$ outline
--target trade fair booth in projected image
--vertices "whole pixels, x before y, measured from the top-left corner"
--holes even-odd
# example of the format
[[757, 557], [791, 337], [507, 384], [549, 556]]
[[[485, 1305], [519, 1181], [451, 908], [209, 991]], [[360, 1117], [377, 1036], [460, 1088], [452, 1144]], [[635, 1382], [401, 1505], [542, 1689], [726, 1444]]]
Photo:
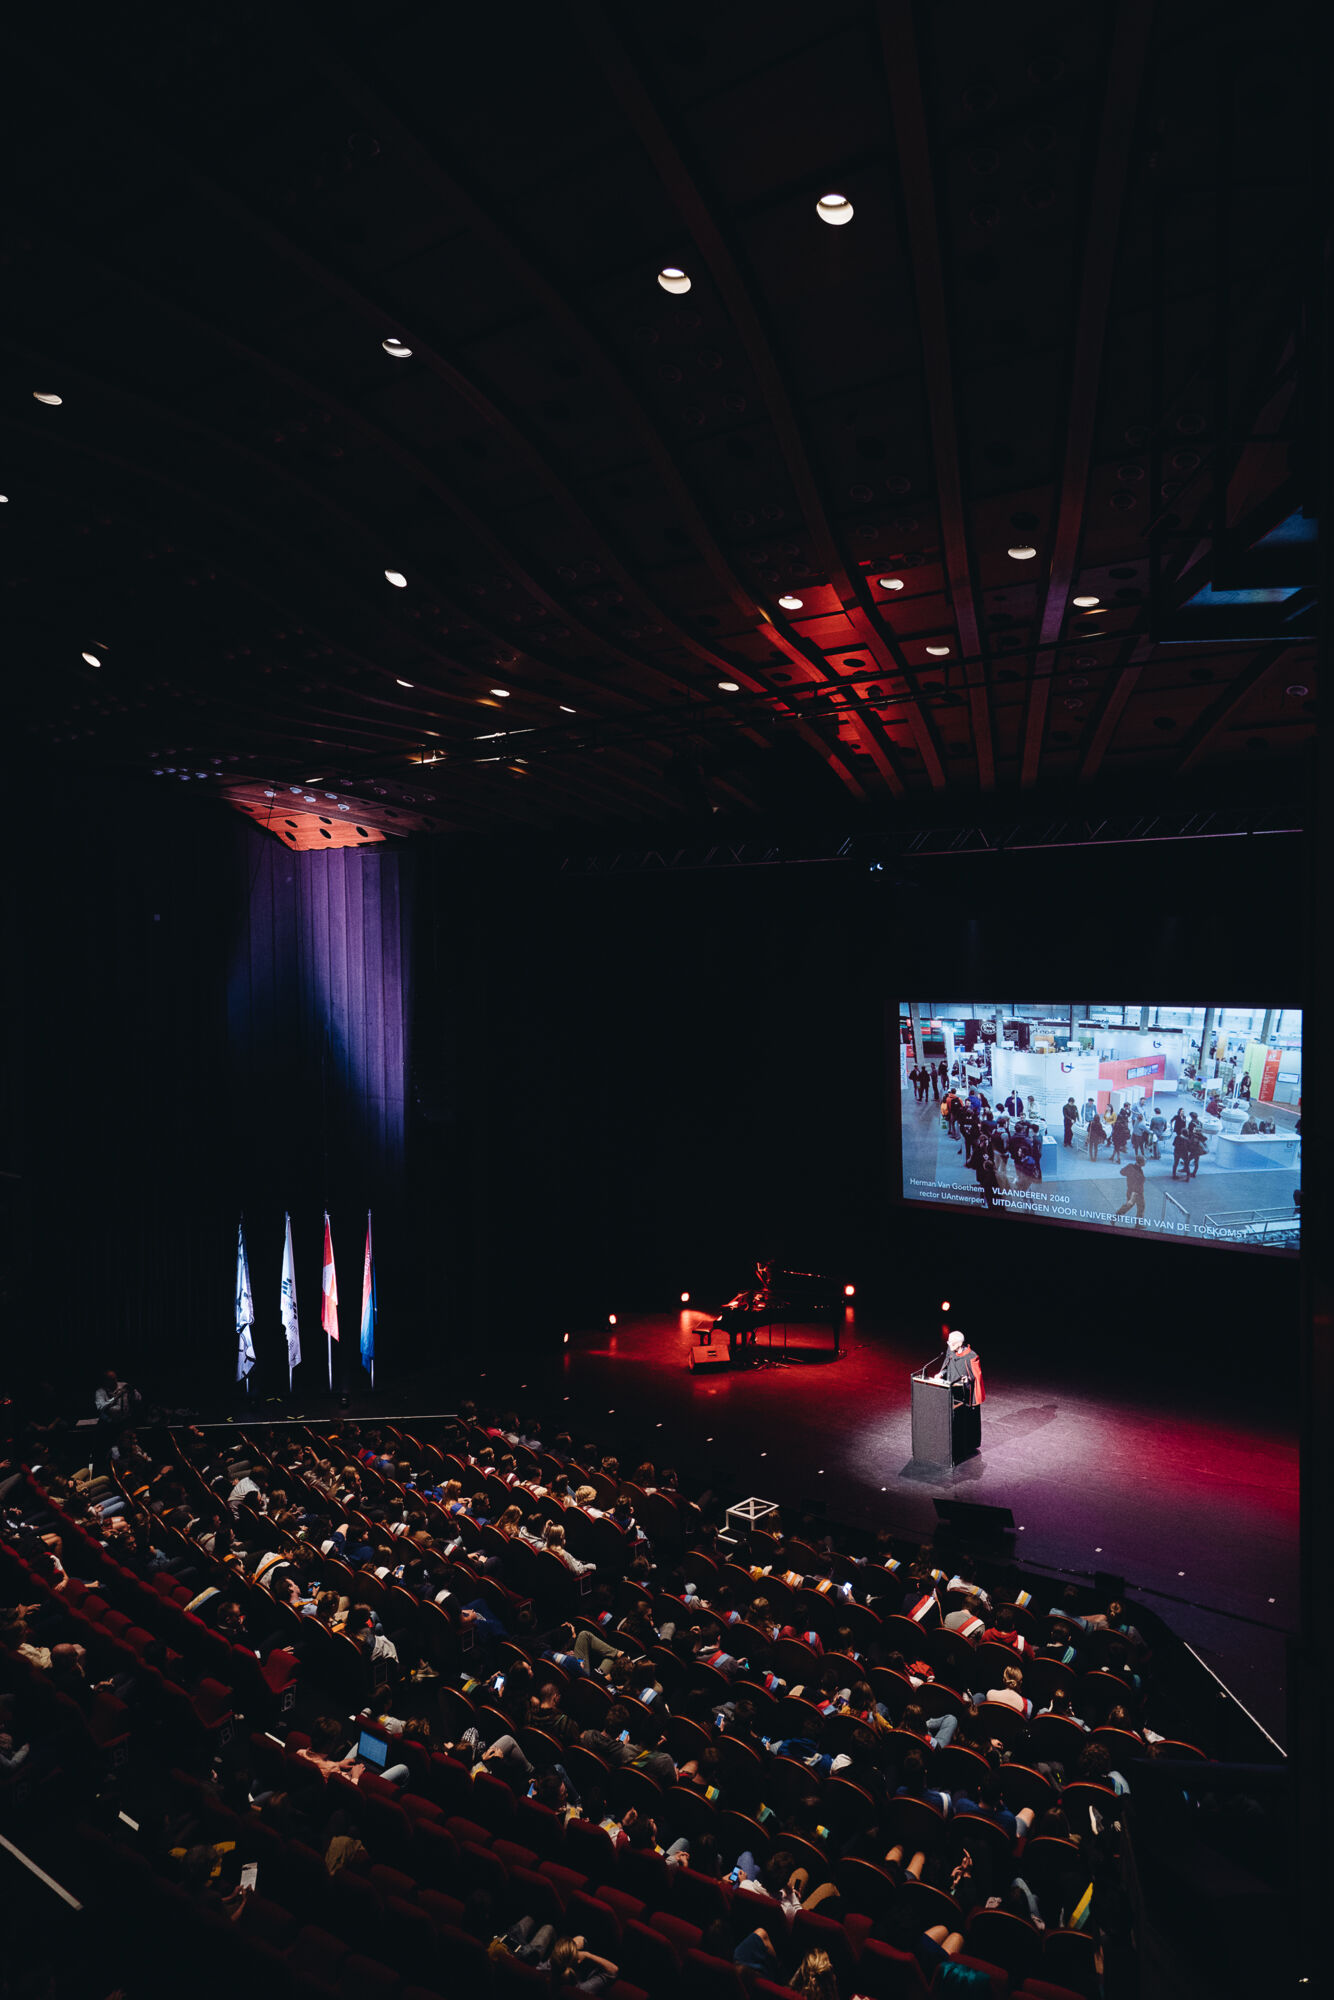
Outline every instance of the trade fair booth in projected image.
[[[1133, 1153], [1146, 1172], [1150, 1225], [1176, 1234], [1288, 1249], [1294, 1247], [1300, 1212], [1301, 1014], [1295, 1009], [1124, 1007], [1114, 1011], [1133, 1018], [1118, 1022], [1084, 1007], [1045, 1011], [978, 1003], [947, 1011], [914, 1002], [901, 1021], [901, 1079], [906, 1107], [903, 1125], [904, 1196], [911, 1200], [980, 1198], [971, 1163], [934, 1113], [941, 1062], [954, 1089], [977, 1092], [1010, 1132], [1023, 1126], [1040, 1166], [1004, 1158], [995, 1201], [1052, 1219], [1097, 1224], [1114, 1218], [1127, 1191], [1119, 1171], [1131, 1148], [1112, 1159], [1109, 1136], [1120, 1112], [1134, 1129], [1152, 1122], [1159, 1130]], [[1190, 1174], [1174, 1171], [1173, 1125], [1179, 1113], [1196, 1122], [1205, 1142]], [[916, 1104], [908, 1079], [914, 1063], [935, 1069], [930, 1112]], [[1105, 1137], [1096, 1156], [1088, 1137], [1094, 1109]], [[1072, 1098], [1079, 1114], [1068, 1143], [1063, 1108]]]

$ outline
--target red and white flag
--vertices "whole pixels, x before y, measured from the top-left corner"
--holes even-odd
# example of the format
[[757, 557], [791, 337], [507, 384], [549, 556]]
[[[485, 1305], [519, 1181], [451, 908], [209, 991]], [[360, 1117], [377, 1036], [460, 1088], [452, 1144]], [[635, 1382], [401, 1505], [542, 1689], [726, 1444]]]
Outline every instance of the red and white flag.
[[329, 1385], [332, 1390], [332, 1343], [339, 1339], [337, 1283], [329, 1215], [326, 1210], [324, 1218], [324, 1237], [321, 1322], [327, 1337], [329, 1368]]

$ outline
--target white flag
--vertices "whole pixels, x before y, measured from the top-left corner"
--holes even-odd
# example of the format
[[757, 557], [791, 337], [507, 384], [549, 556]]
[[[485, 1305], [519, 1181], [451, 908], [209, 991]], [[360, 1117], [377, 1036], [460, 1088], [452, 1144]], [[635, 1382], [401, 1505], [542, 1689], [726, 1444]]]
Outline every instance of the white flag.
[[286, 1332], [290, 1390], [293, 1370], [301, 1361], [301, 1352], [290, 1213], [286, 1217], [286, 1231], [281, 1286], [281, 1319]]
[[237, 1382], [246, 1381], [255, 1364], [255, 1353], [251, 1331], [254, 1321], [254, 1316], [243, 1223], [238, 1225], [238, 1251], [236, 1284]]

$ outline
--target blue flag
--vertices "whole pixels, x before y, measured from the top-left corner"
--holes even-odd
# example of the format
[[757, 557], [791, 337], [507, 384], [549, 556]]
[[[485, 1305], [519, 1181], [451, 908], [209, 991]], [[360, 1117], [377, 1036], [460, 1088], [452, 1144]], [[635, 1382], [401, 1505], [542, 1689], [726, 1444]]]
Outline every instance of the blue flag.
[[254, 1321], [254, 1316], [243, 1223], [238, 1224], [238, 1250], [236, 1284], [236, 1316], [237, 1350], [236, 1381], [246, 1383], [255, 1363], [255, 1353], [251, 1331]]

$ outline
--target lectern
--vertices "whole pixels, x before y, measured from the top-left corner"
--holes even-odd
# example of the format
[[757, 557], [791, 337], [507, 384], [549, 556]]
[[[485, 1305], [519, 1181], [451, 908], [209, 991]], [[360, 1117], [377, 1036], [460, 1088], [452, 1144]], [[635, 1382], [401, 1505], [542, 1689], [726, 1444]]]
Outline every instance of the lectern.
[[951, 1467], [974, 1455], [980, 1448], [980, 1410], [972, 1404], [963, 1388], [936, 1382], [915, 1373], [912, 1377], [912, 1455], [914, 1463], [935, 1467]]

